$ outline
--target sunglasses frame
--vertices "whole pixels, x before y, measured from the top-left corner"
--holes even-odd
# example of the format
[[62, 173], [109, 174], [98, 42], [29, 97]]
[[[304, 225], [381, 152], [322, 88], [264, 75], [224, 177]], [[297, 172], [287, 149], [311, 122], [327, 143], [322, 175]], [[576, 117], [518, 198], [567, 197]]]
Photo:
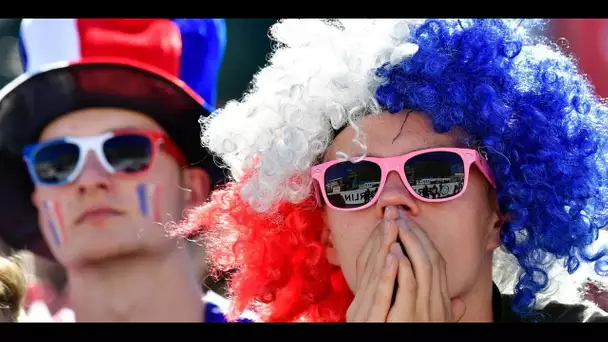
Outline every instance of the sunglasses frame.
[[[383, 158], [375, 157], [367, 157], [362, 160], [373, 162], [381, 167], [381, 177], [379, 186], [373, 198], [367, 203], [359, 207], [351, 208], [340, 208], [333, 205], [328, 199], [325, 187], [325, 174], [328, 168], [346, 161], [340, 160], [335, 160], [316, 165], [311, 168], [311, 176], [316, 183], [315, 190], [317, 196], [321, 193], [326, 205], [333, 209], [341, 211], [357, 211], [367, 209], [376, 203], [384, 187], [389, 174], [394, 171], [398, 173], [403, 183], [412, 196], [424, 202], [436, 203], [450, 201], [456, 199], [464, 194], [468, 185], [471, 165], [475, 164], [493, 187], [497, 188], [492, 171], [487, 162], [487, 159], [480, 154], [478, 150], [467, 148], [429, 148], [408, 153], [404, 155]], [[412, 187], [407, 180], [405, 172], [405, 163], [410, 159], [423, 154], [431, 153], [434, 152], [447, 152], [457, 154], [462, 159], [464, 167], [464, 182], [462, 190], [457, 194], [451, 197], [439, 199], [430, 199], [420, 196]]]
[[[108, 173], [135, 176], [148, 171], [151, 166], [156, 160], [162, 146], [181, 166], [186, 164], [185, 157], [171, 138], [164, 133], [156, 130], [132, 129], [119, 129], [92, 136], [78, 137], [65, 137], [43, 141], [25, 146], [22, 155], [32, 179], [37, 184], [47, 186], [60, 186], [74, 182], [81, 174], [86, 163], [87, 156], [90, 151], [94, 152], [99, 162]], [[109, 139], [125, 135], [137, 135], [145, 137], [150, 140], [152, 150], [150, 163], [143, 169], [139, 171], [131, 173], [126, 173], [115, 170], [108, 161], [103, 150], [103, 146]], [[63, 181], [56, 183], [48, 183], [43, 181], [38, 177], [35, 166], [35, 158], [37, 153], [41, 150], [55, 144], [71, 144], [76, 145], [79, 149], [79, 158], [71, 174]]]

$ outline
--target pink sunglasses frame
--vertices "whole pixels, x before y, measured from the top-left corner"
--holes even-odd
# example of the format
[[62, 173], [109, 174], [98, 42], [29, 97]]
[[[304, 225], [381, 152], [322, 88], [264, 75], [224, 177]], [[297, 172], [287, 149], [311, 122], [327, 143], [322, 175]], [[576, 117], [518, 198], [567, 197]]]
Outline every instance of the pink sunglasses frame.
[[[344, 161], [339, 160], [335, 160], [316, 165], [311, 168], [311, 177], [317, 182], [315, 189], [317, 197], [321, 193], [326, 205], [336, 210], [345, 211], [357, 211], [366, 209], [374, 205], [381, 193], [385, 185], [389, 173], [394, 171], [398, 173], [403, 183], [412, 196], [423, 202], [438, 203], [453, 200], [463, 195], [466, 190], [468, 185], [471, 165], [475, 164], [493, 187], [496, 188], [496, 184], [494, 178], [493, 173], [486, 160], [477, 150], [466, 148], [431, 148], [412, 152], [404, 155], [384, 158], [374, 157], [367, 157], [362, 160], [373, 162], [380, 166], [382, 172], [379, 186], [374, 197], [366, 204], [362, 206], [354, 208], [339, 208], [332, 205], [328, 199], [325, 188], [324, 179], [327, 168]], [[407, 180], [404, 166], [407, 161], [412, 158], [420, 155], [433, 152], [449, 152], [459, 155], [463, 161], [464, 167], [464, 184], [462, 190], [456, 195], [451, 197], [440, 199], [428, 199], [421, 196], [413, 189]]]

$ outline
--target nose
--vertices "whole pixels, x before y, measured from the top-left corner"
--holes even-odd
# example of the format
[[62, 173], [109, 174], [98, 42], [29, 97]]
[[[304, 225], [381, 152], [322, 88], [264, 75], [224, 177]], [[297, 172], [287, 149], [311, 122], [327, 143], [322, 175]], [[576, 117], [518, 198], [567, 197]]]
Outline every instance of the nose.
[[110, 174], [100, 163], [94, 152], [90, 151], [87, 156], [81, 173], [75, 181], [79, 194], [82, 195], [99, 191], [107, 191], [111, 186]]
[[376, 214], [380, 219], [384, 217], [384, 211], [387, 206], [395, 206], [400, 208], [406, 212], [409, 216], [417, 216], [419, 212], [418, 200], [413, 197], [404, 184], [401, 178], [397, 173], [393, 171], [387, 177], [384, 187], [381, 192], [375, 205], [376, 207]]

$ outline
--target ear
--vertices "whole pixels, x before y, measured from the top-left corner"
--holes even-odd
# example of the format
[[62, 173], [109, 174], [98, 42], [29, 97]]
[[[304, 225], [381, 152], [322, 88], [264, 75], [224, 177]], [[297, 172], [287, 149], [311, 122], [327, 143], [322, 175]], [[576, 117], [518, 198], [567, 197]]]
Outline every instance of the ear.
[[40, 201], [39, 194], [36, 189], [35, 187], [33, 191], [31, 194], [30, 198], [33, 206], [38, 209], [40, 207], [39, 205]]
[[489, 225], [490, 230], [488, 231], [487, 244], [487, 250], [492, 251], [501, 246], [502, 242], [500, 237], [500, 233], [503, 227], [504, 221], [501, 216], [495, 215], [493, 213], [493, 218]]
[[326, 254], [329, 263], [336, 266], [340, 266], [338, 255], [337, 251], [333, 244], [333, 239], [330, 230], [326, 224], [323, 229], [321, 240], [322, 244], [325, 246]]
[[187, 190], [185, 193], [188, 208], [202, 204], [208, 197], [211, 191], [211, 180], [207, 172], [200, 168], [193, 168], [184, 169], [184, 185]]
[[486, 247], [488, 251], [492, 251], [501, 246], [502, 242], [500, 236], [501, 231], [506, 221], [507, 217], [500, 211], [499, 206], [496, 195], [494, 191], [492, 191], [492, 196], [490, 196], [492, 203], [492, 212], [489, 218], [487, 226], [488, 227], [487, 236], [487, 245]]

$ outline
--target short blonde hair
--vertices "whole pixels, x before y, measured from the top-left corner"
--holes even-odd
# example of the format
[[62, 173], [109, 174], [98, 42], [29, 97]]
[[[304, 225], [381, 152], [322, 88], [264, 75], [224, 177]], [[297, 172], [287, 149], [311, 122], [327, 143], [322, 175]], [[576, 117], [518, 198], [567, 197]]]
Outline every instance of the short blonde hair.
[[16, 322], [22, 311], [27, 287], [27, 283], [25, 275], [21, 267], [14, 259], [10, 258], [0, 257], [0, 315], [12, 322]]

